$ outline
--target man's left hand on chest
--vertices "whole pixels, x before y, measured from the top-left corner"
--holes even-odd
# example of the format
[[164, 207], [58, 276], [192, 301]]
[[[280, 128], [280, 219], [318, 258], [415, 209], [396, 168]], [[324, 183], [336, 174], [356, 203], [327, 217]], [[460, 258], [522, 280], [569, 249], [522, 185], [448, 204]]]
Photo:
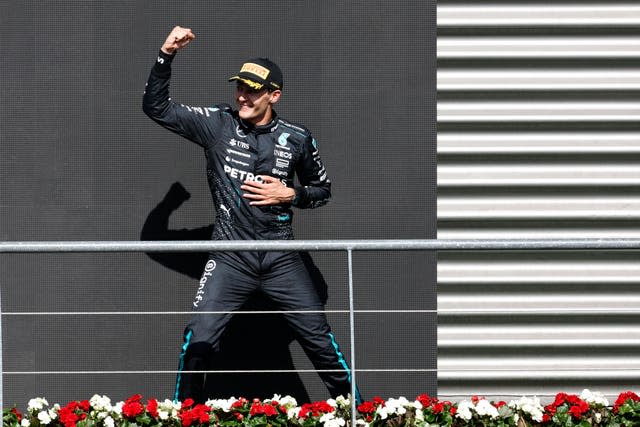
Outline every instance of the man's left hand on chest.
[[258, 206], [278, 205], [291, 203], [295, 196], [295, 190], [286, 186], [277, 178], [261, 174], [262, 182], [256, 181], [245, 181], [241, 188], [246, 193], [242, 194], [244, 198], [251, 200], [250, 204]]

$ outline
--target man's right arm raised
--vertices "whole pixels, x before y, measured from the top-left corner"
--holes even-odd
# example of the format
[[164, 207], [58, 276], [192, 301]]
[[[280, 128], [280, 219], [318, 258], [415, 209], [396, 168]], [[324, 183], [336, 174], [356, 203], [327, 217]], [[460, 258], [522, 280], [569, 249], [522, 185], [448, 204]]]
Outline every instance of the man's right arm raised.
[[158, 56], [147, 81], [143, 98], [143, 110], [147, 116], [165, 128], [182, 136], [202, 146], [206, 146], [213, 139], [209, 137], [210, 130], [206, 123], [206, 119], [209, 113], [205, 108], [188, 106], [176, 103], [172, 101], [169, 90], [171, 74], [171, 64], [175, 57], [178, 50], [190, 43], [195, 37], [189, 28], [175, 27], [169, 35], [159, 51]]

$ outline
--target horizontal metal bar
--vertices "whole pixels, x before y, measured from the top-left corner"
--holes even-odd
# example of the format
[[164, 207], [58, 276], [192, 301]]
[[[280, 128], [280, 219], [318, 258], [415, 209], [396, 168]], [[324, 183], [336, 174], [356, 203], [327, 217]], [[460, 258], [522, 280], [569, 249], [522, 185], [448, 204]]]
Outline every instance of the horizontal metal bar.
[[478, 187], [493, 186], [506, 187], [529, 186], [541, 187], [552, 186], [580, 186], [584, 187], [601, 186], [635, 186], [640, 185], [640, 177], [637, 166], [629, 163], [604, 164], [596, 165], [586, 163], [578, 164], [540, 164], [530, 163], [518, 164], [514, 163], [506, 165], [496, 161], [479, 164], [465, 164], [459, 163], [438, 165], [438, 187]]
[[[3, 316], [110, 316], [153, 315], [187, 315], [191, 316], [196, 315], [223, 314], [243, 315], [250, 314], [256, 315], [271, 314], [314, 314], [318, 313], [331, 314], [346, 314], [352, 311], [345, 309], [343, 310], [291, 310], [287, 311], [275, 310], [231, 311], [116, 311], [108, 312], [104, 311], [100, 312], [66, 312], [62, 311], [58, 312], [4, 312], [0, 314]], [[438, 313], [438, 310], [353, 310], [354, 313], [365, 314], [370, 314], [374, 313], [379, 314], [413, 314]]]
[[[193, 371], [161, 370], [125, 370], [107, 371], [97, 370], [75, 371], [5, 371], [1, 373], [4, 375], [102, 375], [128, 374], [175, 374], [180, 373], [184, 374], [191, 373], [211, 373], [216, 374], [235, 373], [233, 374], [242, 373], [252, 374], [263, 373], [307, 373], [330, 372], [344, 372], [344, 370], [312, 369], [289, 369], [275, 370], [257, 369], [255, 370], [213, 370]], [[423, 368], [415, 368], [395, 369], [357, 369], [358, 372], [375, 372], [373, 373], [385, 372], [396, 373], [409, 372], [413, 373], [418, 372], [439, 372], [436, 368], [425, 369]]]
[[[522, 308], [515, 308], [480, 309], [476, 308], [466, 309], [410, 310], [354, 310], [354, 314], [433, 314], [453, 316], [484, 315], [488, 314], [494, 316], [535, 315], [562, 315], [566, 316], [589, 315], [635, 315], [640, 314], [640, 308], [635, 309], [631, 308], [627, 309], [611, 307], [611, 308]], [[4, 312], [0, 315], [6, 317], [17, 316], [139, 316], [148, 315], [152, 316], [173, 315], [189, 315], [228, 314], [252, 315], [273, 314], [311, 314], [315, 313], [334, 314], [348, 314], [350, 310], [308, 310], [306, 311], [202, 311], [197, 312], [191, 311], [124, 311], [102, 312]]]
[[588, 339], [531, 339], [524, 341], [515, 341], [512, 339], [438, 339], [438, 349], [464, 349], [465, 352], [470, 348], [501, 348], [524, 349], [555, 348], [602, 348], [614, 349], [630, 348], [637, 349], [640, 345], [639, 339]]
[[484, 380], [492, 381], [501, 380], [506, 381], [539, 380], [576, 380], [580, 381], [601, 380], [629, 380], [636, 381], [640, 380], [640, 371], [625, 369], [615, 370], [607, 369], [599, 371], [595, 371], [590, 369], [586, 370], [539, 371], [541, 370], [527, 371], [519, 369], [508, 371], [498, 371], [494, 370], [488, 371], [477, 370], [453, 371], [448, 372], [441, 370], [438, 371], [438, 381], [461, 381]]
[[533, 36], [527, 37], [515, 36], [507, 37], [503, 36], [475, 37], [443, 36], [438, 38], [438, 46], [437, 55], [438, 59], [486, 59], [490, 58], [513, 59], [533, 58], [537, 60], [544, 59], [597, 58], [639, 58], [640, 50], [637, 48], [639, 41], [637, 36], [621, 37], [604, 37], [592, 36], [588, 37], [548, 36]]
[[587, 70], [575, 69], [547, 70], [511, 69], [507, 70], [499, 69], [482, 70], [471, 68], [469, 69], [442, 69], [438, 71], [437, 77], [438, 81], [437, 85], [438, 91], [459, 91], [524, 90], [583, 90], [587, 91], [624, 90], [640, 90], [640, 74], [637, 69], [628, 70], [595, 69]]
[[524, 155], [545, 155], [552, 154], [557, 155], [596, 154], [600, 155], [623, 154], [627, 155], [640, 153], [640, 132], [621, 132], [612, 130], [611, 132], [534, 132], [439, 132], [437, 150], [439, 155]]
[[[594, 378], [606, 377], [607, 375], [620, 378], [636, 378], [640, 369], [636, 368], [608, 368], [542, 369], [479, 369], [475, 368], [453, 369], [421, 368], [392, 368], [388, 369], [357, 369], [358, 372], [383, 373], [383, 372], [396, 373], [437, 372], [440, 379], [467, 378], [513, 378], [536, 378], [540, 376], [554, 378], [572, 377], [578, 375]], [[250, 374], [263, 373], [305, 373], [328, 372], [344, 372], [340, 370], [290, 369], [275, 370], [257, 369], [255, 370], [200, 370], [188, 371], [166, 370], [122, 370], [110, 371], [96, 370], [74, 371], [3, 371], [2, 375], [102, 375], [125, 374], [145, 374], [210, 373], [216, 374], [231, 373], [246, 373]]]
[[552, 26], [556, 27], [569, 26], [588, 26], [592, 27], [609, 26], [635, 26], [640, 25], [640, 10], [638, 6], [624, 3], [614, 4], [544, 4], [509, 5], [491, 4], [484, 4], [477, 6], [467, 3], [468, 4], [438, 5], [437, 12], [438, 27], [449, 27], [516, 26]]
[[449, 122], [535, 122], [539, 121], [552, 122], [579, 121], [583, 122], [630, 121], [636, 121], [640, 119], [640, 103], [629, 101], [583, 101], [579, 102], [557, 101], [534, 101], [530, 100], [516, 101], [486, 101], [438, 101], [437, 117], [438, 123]]
[[458, 240], [416, 239], [414, 240], [309, 240], [233, 241], [44, 241], [40, 242], [32, 241], [0, 242], [0, 253], [11, 253], [72, 252], [76, 253], [85, 252], [196, 252], [219, 251], [331, 251], [354, 250], [435, 250], [440, 251], [481, 250], [640, 250], [640, 239], [472, 239]]
[[640, 308], [635, 309], [631, 308], [627, 309], [605, 308], [586, 308], [582, 309], [578, 308], [521, 308], [479, 309], [441, 309], [437, 310], [437, 315], [456, 316], [467, 317], [471, 315], [511, 316], [534, 315], [574, 316], [589, 315], [636, 315], [640, 314]]

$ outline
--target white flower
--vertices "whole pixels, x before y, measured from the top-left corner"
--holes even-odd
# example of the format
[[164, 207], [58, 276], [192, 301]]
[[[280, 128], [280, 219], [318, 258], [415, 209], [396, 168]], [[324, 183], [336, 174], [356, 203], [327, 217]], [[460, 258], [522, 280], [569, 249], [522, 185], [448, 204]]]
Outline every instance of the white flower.
[[104, 423], [105, 427], [115, 427], [115, 422], [113, 418], [109, 416], [108, 416], [104, 419]]
[[34, 398], [30, 400], [29, 400], [28, 404], [27, 409], [30, 412], [34, 412], [43, 410], [45, 406], [48, 406], [48, 401], [44, 398]]
[[511, 401], [508, 406], [513, 409], [520, 410], [526, 414], [529, 414], [534, 421], [541, 422], [543, 417], [544, 409], [542, 406], [538, 397], [528, 398], [523, 396], [517, 401]]
[[401, 397], [397, 399], [391, 398], [386, 401], [384, 406], [389, 414], [397, 414], [401, 415], [406, 413], [406, 408], [404, 407], [409, 405], [408, 399]]
[[477, 403], [475, 407], [476, 412], [480, 415], [483, 416], [487, 415], [491, 417], [491, 418], [495, 418], [499, 417], [499, 413], [497, 409], [488, 401], [484, 399], [480, 399]]
[[51, 421], [48, 411], [42, 411], [38, 413], [37, 417], [41, 424], [46, 425], [50, 423]]
[[[170, 417], [177, 419], [178, 415], [178, 411], [180, 410], [181, 406], [181, 402], [174, 402], [166, 398], [163, 402], [159, 402], [158, 405], [159, 417], [164, 420], [168, 419]], [[162, 418], [163, 415], [167, 418]]]
[[326, 413], [321, 416], [319, 420], [319, 422], [324, 423], [328, 422], [330, 420], [334, 419], [335, 417], [333, 412], [329, 413]]
[[205, 404], [213, 409], [221, 409], [225, 412], [230, 412], [231, 406], [235, 401], [237, 399], [233, 398], [231, 399], [211, 399], [205, 402]]
[[340, 395], [335, 398], [338, 407], [348, 407], [350, 406], [350, 402], [349, 398], [347, 398], [341, 395]]
[[603, 393], [599, 392], [592, 392], [588, 389], [584, 389], [581, 394], [580, 398], [590, 404], [605, 406], [609, 406], [609, 403]]
[[122, 401], [117, 403], [116, 404], [113, 408], [113, 412], [118, 415], [122, 415], [122, 409], [124, 405], [124, 401], [123, 403]]
[[344, 419], [340, 418], [333, 418], [329, 420], [328, 420], [324, 423], [324, 427], [341, 427], [346, 425], [346, 423]]
[[48, 414], [51, 420], [54, 420], [58, 418], [58, 414], [60, 410], [60, 405], [58, 404], [54, 404], [53, 408], [51, 408], [48, 410]]
[[423, 409], [423, 406], [421, 402], [417, 400], [413, 402], [412, 405], [416, 410], [420, 410]]
[[601, 422], [602, 418], [602, 414], [600, 413], [595, 413], [595, 419], [598, 424]]
[[97, 394], [94, 394], [89, 401], [91, 405], [95, 410], [100, 411], [112, 411], [111, 401], [109, 397], [105, 396], [101, 396]]
[[278, 402], [286, 408], [291, 408], [299, 406], [295, 398], [291, 396], [287, 395], [288, 396], [281, 397]]
[[473, 403], [469, 401], [463, 400], [458, 405], [457, 411], [455, 416], [464, 420], [470, 420], [473, 416], [471, 411], [475, 408], [474, 407]]
[[417, 421], [424, 421], [424, 414], [422, 410], [418, 410], [417, 412], [416, 410], [415, 416]]
[[297, 416], [299, 413], [301, 408], [299, 407], [292, 407], [294, 408], [289, 408], [287, 411], [287, 415], [288, 419], [292, 420], [297, 418]]
[[380, 416], [381, 419], [387, 419], [388, 415], [388, 412], [385, 406], [380, 406], [376, 409], [376, 413]]
[[28, 419], [27, 418], [23, 418], [20, 423], [21, 427], [30, 427], [30, 423]]

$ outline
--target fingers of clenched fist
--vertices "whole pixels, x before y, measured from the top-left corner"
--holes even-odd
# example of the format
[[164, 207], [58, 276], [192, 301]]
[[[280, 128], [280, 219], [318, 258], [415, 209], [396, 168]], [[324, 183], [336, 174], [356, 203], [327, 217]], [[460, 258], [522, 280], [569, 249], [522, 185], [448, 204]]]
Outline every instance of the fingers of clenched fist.
[[162, 47], [162, 49], [165, 53], [172, 54], [176, 50], [182, 48], [191, 42], [196, 37], [190, 28], [184, 28], [177, 25], [170, 33]]

